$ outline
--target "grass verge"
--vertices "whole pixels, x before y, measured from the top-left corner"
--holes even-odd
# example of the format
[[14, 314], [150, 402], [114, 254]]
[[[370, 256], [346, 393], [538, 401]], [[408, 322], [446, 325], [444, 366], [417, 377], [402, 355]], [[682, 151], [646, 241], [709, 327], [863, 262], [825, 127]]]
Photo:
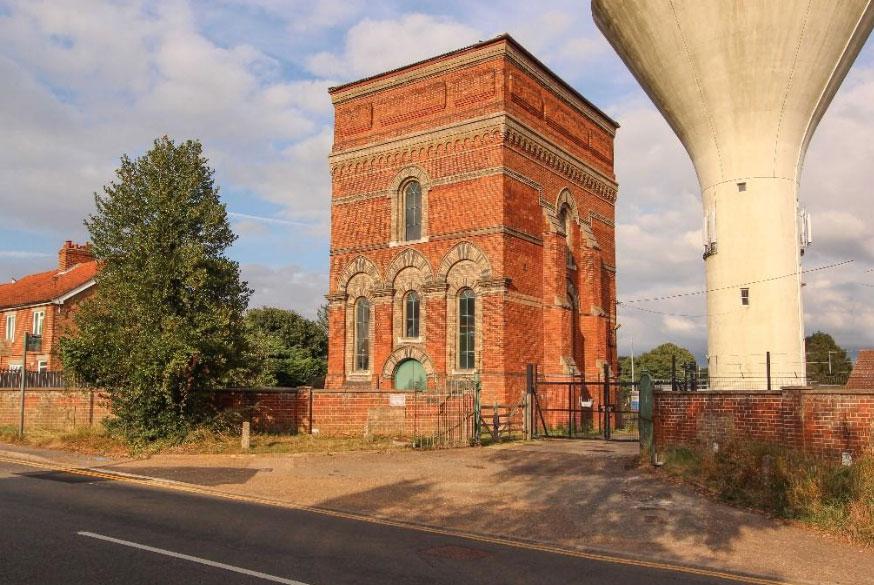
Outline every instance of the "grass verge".
[[0, 443], [5, 443], [71, 451], [84, 454], [120, 457], [139, 457], [162, 453], [185, 454], [200, 454], [321, 453], [368, 450], [381, 450], [407, 447], [409, 443], [398, 442], [389, 437], [322, 437], [305, 434], [290, 435], [268, 434], [253, 434], [250, 443], [251, 447], [247, 450], [242, 449], [239, 435], [227, 434], [207, 428], [194, 429], [181, 441], [160, 441], [144, 445], [131, 445], [99, 426], [78, 428], [66, 431], [34, 429], [27, 432], [23, 438], [19, 438], [16, 427], [0, 426]]
[[874, 452], [866, 453], [850, 466], [844, 466], [795, 451], [765, 444], [734, 443], [720, 446], [718, 452], [702, 448], [675, 448], [666, 453], [664, 470], [671, 475], [702, 488], [728, 503], [763, 510], [779, 517], [803, 522], [823, 530], [874, 546]]

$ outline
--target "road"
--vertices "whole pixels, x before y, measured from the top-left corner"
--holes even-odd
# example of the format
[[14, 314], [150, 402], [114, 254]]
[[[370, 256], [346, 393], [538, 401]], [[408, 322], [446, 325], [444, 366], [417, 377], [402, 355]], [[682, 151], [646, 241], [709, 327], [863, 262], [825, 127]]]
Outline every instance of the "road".
[[290, 585], [513, 584], [712, 584], [738, 582], [717, 577], [560, 554], [525, 546], [512, 546], [305, 511], [227, 500], [5, 462], [0, 462], [0, 584], [186, 584], [250, 584], [285, 583]]

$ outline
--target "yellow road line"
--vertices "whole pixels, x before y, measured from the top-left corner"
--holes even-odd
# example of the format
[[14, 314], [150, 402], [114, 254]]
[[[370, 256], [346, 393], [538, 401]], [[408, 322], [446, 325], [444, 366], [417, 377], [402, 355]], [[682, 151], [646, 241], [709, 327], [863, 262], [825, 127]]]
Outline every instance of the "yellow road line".
[[549, 553], [570, 557], [622, 565], [717, 578], [729, 581], [759, 585], [791, 585], [786, 582], [758, 577], [740, 575], [714, 570], [691, 567], [663, 562], [632, 559], [600, 553], [579, 551], [546, 544], [539, 544], [448, 529], [439, 528], [310, 506], [302, 505], [254, 496], [249, 496], [211, 490], [197, 486], [167, 480], [116, 474], [93, 468], [80, 468], [51, 463], [43, 463], [0, 455], [0, 461], [13, 464], [77, 475], [164, 489], [180, 492], [302, 511], [338, 518], [450, 537], [460, 538], [471, 541]]

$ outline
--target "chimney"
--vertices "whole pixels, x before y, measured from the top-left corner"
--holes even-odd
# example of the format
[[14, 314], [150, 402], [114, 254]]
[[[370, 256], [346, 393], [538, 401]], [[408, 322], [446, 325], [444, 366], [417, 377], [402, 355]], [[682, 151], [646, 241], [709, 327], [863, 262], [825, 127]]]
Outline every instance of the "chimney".
[[78, 264], [93, 260], [93, 256], [90, 243], [82, 244], [76, 244], [69, 240], [67, 240], [59, 252], [59, 259], [58, 266], [61, 271], [67, 270]]

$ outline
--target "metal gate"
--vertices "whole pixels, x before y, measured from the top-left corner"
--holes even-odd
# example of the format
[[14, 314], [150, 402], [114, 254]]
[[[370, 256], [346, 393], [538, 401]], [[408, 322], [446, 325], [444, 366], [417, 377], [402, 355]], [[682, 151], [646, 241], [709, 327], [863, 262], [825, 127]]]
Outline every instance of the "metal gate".
[[586, 380], [585, 375], [551, 376], [539, 376], [535, 366], [529, 366], [528, 386], [532, 407], [531, 436], [538, 437], [588, 438], [597, 439], [639, 441], [640, 414], [639, 385], [633, 382], [623, 382], [610, 376], [609, 367], [605, 366], [602, 376], [597, 380]]

